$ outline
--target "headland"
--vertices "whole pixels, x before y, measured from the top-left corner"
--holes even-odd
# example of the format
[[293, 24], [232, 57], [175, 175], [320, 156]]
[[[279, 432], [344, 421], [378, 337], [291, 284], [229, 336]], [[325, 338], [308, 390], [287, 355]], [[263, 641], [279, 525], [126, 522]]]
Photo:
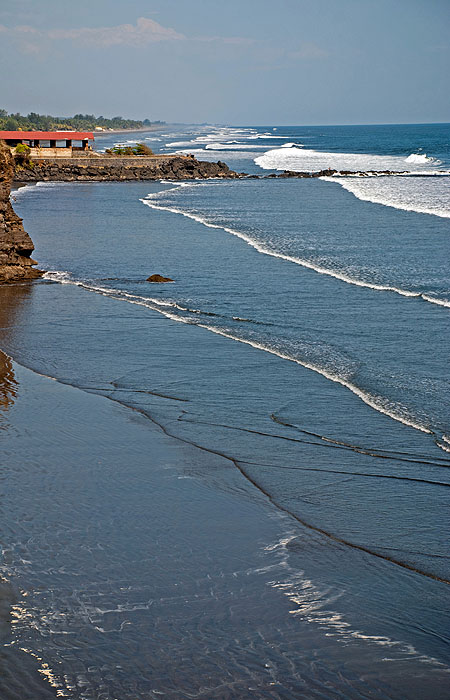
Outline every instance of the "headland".
[[14, 159], [8, 147], [0, 140], [0, 282], [7, 282], [25, 279], [32, 279], [40, 277], [42, 273], [33, 268], [37, 263], [30, 257], [35, 247], [30, 237], [25, 231], [22, 224], [22, 220], [14, 211], [10, 201], [11, 184], [14, 176]]
[[15, 183], [27, 183], [39, 181], [120, 181], [174, 179], [179, 180], [217, 178], [223, 178], [234, 179], [243, 176], [231, 170], [223, 161], [216, 162], [200, 161], [193, 157], [175, 154], [159, 156], [123, 156], [93, 155], [75, 158], [35, 159], [31, 165], [26, 165], [16, 168]]

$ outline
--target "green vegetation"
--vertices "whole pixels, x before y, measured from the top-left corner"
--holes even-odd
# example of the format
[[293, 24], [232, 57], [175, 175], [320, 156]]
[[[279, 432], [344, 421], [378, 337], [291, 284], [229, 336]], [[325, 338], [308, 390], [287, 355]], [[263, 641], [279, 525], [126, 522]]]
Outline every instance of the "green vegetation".
[[21, 155], [19, 156], [25, 157], [29, 156], [31, 150], [29, 146], [24, 144], [18, 144], [16, 147], [15, 151], [16, 155]]
[[97, 127], [101, 127], [105, 129], [139, 129], [147, 126], [164, 124], [166, 122], [156, 121], [151, 121], [145, 118], [143, 121], [128, 119], [118, 116], [111, 118], [86, 114], [77, 114], [72, 117], [56, 117], [48, 115], [42, 115], [32, 112], [26, 116], [15, 113], [8, 114], [6, 110], [0, 108], [0, 130], [32, 130], [43, 131], [62, 130], [93, 131]]
[[20, 169], [24, 168], [33, 169], [34, 165], [30, 158], [30, 147], [24, 144], [18, 144], [15, 149], [15, 154], [16, 169], [20, 170]]
[[124, 147], [120, 146], [115, 146], [109, 149], [106, 149], [105, 153], [110, 155], [123, 156], [150, 156], [154, 155], [153, 151], [144, 143], [137, 143], [135, 147], [127, 146]]

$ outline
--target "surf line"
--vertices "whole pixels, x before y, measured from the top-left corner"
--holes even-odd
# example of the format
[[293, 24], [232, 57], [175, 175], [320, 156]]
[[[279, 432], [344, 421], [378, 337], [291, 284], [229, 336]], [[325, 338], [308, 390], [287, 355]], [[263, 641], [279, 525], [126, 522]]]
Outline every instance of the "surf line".
[[256, 349], [264, 351], [285, 360], [293, 362], [307, 369], [311, 370], [332, 381], [346, 388], [363, 401], [368, 406], [396, 421], [427, 434], [434, 435], [432, 430], [405, 418], [377, 404], [373, 397], [363, 391], [355, 385], [323, 369], [304, 361], [301, 361], [274, 349], [248, 339], [241, 338], [227, 333], [221, 330], [205, 324], [195, 324], [200, 327], [204, 328], [216, 334], [248, 345]]
[[346, 381], [322, 368], [297, 359], [256, 342], [233, 335], [212, 326], [179, 316], [165, 309], [169, 307], [180, 307], [172, 302], [161, 302], [148, 298], [139, 297], [127, 293], [123, 293], [113, 289], [91, 286], [83, 282], [61, 277], [61, 273], [55, 272], [48, 272], [44, 278], [63, 284], [72, 284], [89, 292], [93, 292], [114, 300], [122, 301], [144, 307], [162, 314], [172, 320], [190, 325], [194, 325], [221, 336], [250, 346], [255, 349], [263, 351], [313, 371], [329, 380], [341, 385], [349, 390], [371, 408], [384, 415], [398, 422], [427, 434], [435, 436], [434, 431], [399, 415], [379, 405], [374, 398], [350, 382]]
[[[353, 278], [342, 272], [324, 267], [306, 260], [275, 251], [256, 241], [246, 234], [237, 230], [224, 225], [211, 223], [201, 216], [184, 211], [176, 207], [171, 207], [155, 203], [155, 199], [162, 193], [150, 193], [139, 201], [153, 209], [178, 214], [202, 224], [207, 227], [222, 230], [244, 241], [259, 253], [284, 260], [309, 269], [317, 273], [322, 274], [352, 285], [376, 291], [392, 292], [404, 297], [419, 299], [437, 305], [450, 308], [450, 301], [438, 299], [432, 297], [423, 292], [413, 292], [392, 286], [363, 281]], [[188, 185], [182, 182], [179, 187], [174, 187], [164, 192], [163, 194], [180, 189], [187, 186], [206, 186], [195, 183]]]

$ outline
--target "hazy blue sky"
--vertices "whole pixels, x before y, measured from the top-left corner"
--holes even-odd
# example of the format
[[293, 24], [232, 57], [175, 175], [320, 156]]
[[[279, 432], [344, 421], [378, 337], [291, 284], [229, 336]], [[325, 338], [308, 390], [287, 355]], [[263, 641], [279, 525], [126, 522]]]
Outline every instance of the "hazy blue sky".
[[36, 111], [64, 116], [78, 112], [189, 122], [224, 122], [232, 124], [318, 124], [450, 121], [450, 0], [10, 0], [0, 0], [0, 106], [10, 111]]

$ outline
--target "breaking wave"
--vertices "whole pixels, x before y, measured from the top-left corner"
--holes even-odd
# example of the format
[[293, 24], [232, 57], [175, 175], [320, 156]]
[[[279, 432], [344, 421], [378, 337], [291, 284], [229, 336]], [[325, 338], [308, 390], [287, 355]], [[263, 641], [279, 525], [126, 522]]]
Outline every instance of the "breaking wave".
[[450, 218], [450, 189], [449, 185], [450, 179], [448, 175], [439, 176], [371, 177], [367, 178], [345, 177], [324, 177], [320, 179], [340, 184], [346, 190], [352, 193], [360, 200], [380, 204], [402, 210], [438, 216], [442, 218]]
[[[243, 240], [259, 252], [263, 254], [278, 258], [312, 270], [318, 273], [332, 277], [345, 283], [378, 291], [395, 293], [401, 296], [419, 299], [433, 304], [450, 308], [450, 300], [434, 297], [424, 292], [417, 292], [390, 285], [385, 285], [356, 278], [343, 271], [325, 267], [313, 261], [286, 254], [279, 252], [256, 240], [249, 235], [243, 232], [224, 225], [210, 222], [207, 218], [181, 209], [160, 204], [157, 200], [160, 193], [154, 193], [139, 201], [146, 205], [157, 210], [172, 212], [194, 220], [210, 228], [223, 230]], [[188, 184], [182, 182], [182, 186], [199, 186], [195, 183]], [[179, 189], [176, 185], [171, 191], [167, 189], [165, 193]]]
[[270, 150], [254, 159], [256, 163], [263, 169], [278, 170], [285, 170], [315, 172], [326, 169], [347, 170], [360, 172], [389, 170], [398, 171], [418, 172], [432, 165], [436, 167], [440, 165], [441, 161], [424, 155], [412, 154], [408, 157], [365, 154], [324, 152], [299, 147], [294, 144], [286, 144], [280, 148]]

